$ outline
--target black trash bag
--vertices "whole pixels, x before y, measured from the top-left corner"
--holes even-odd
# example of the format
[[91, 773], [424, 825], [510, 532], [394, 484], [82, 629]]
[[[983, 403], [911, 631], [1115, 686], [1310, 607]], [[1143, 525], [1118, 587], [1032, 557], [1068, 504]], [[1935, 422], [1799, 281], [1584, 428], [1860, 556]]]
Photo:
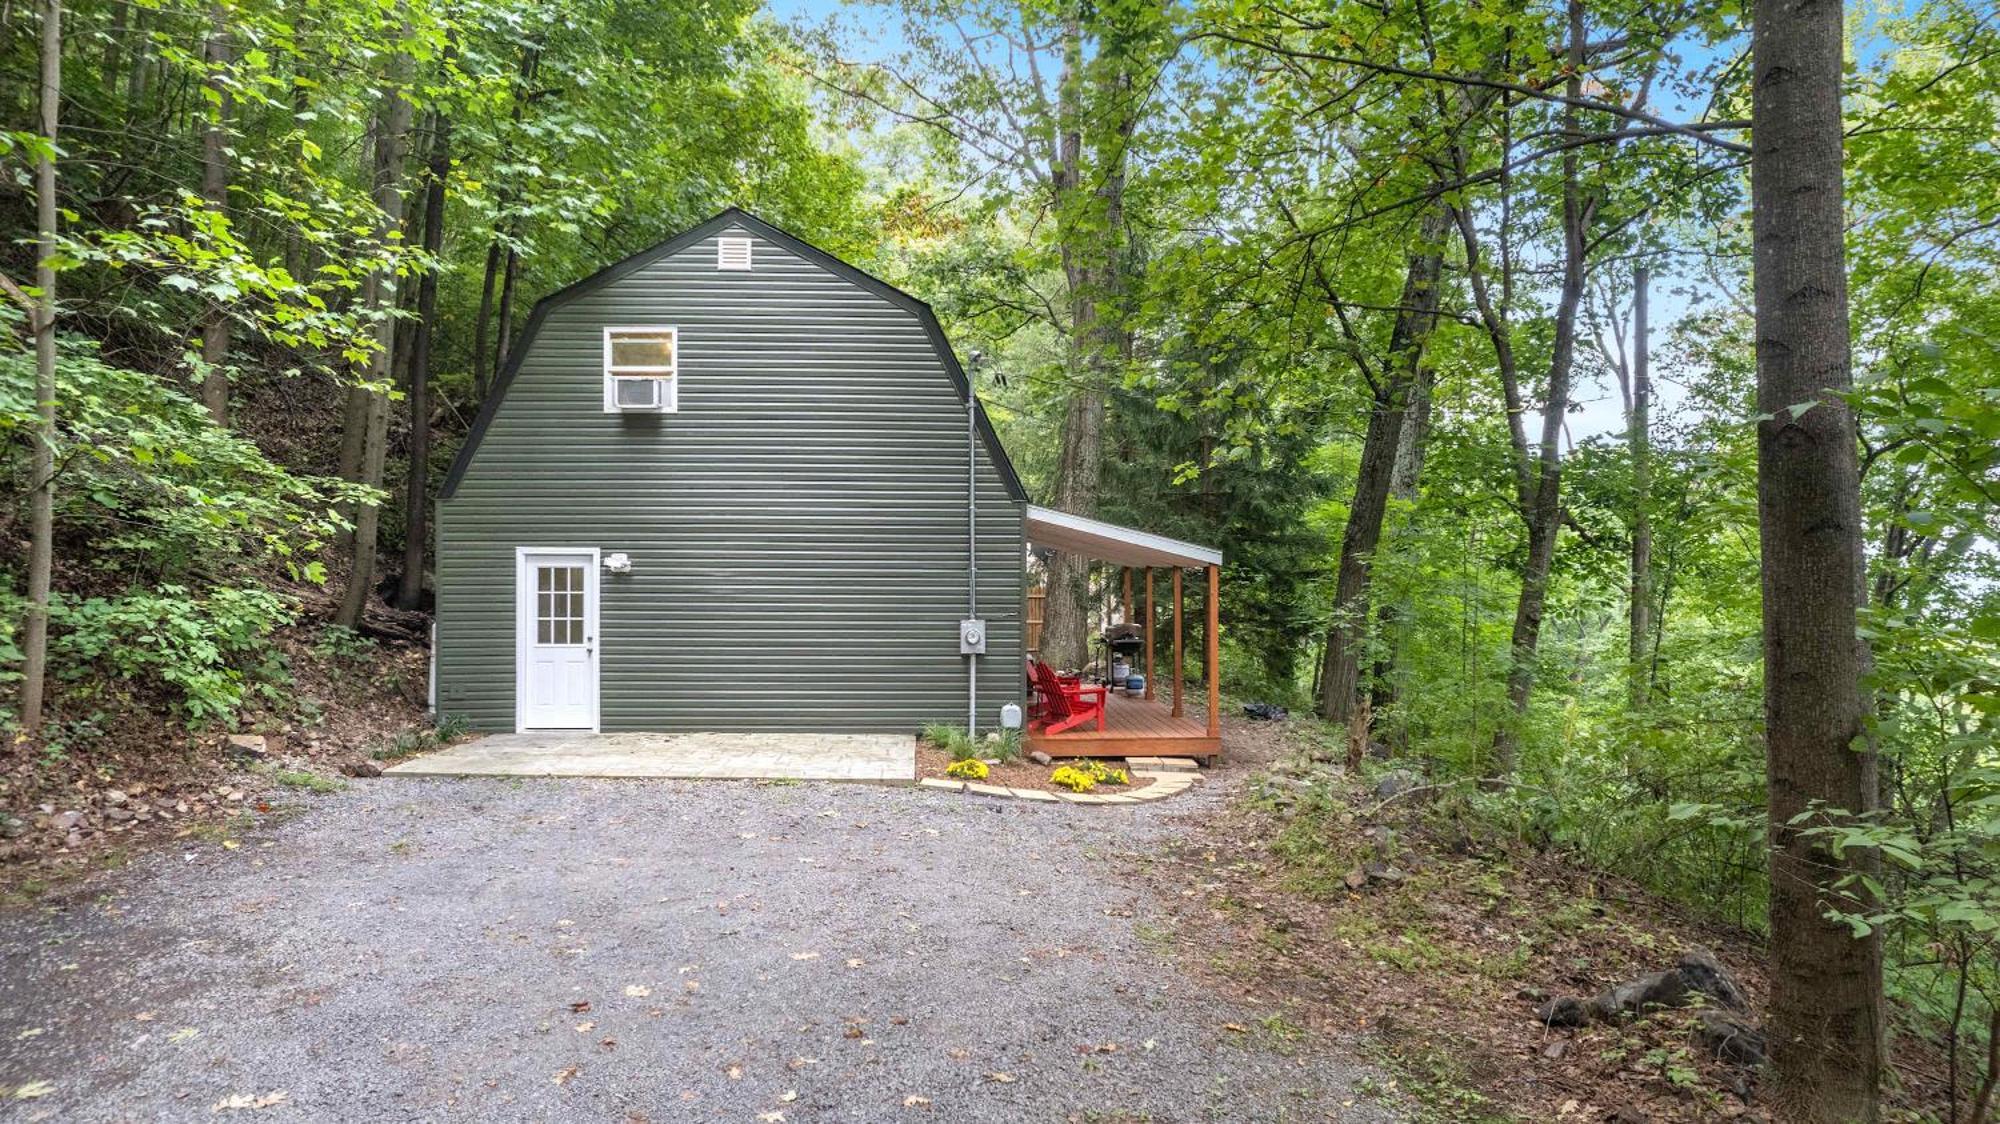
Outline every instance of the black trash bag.
[[1253, 720], [1268, 721], [1281, 721], [1288, 717], [1287, 709], [1279, 705], [1262, 702], [1254, 702], [1243, 705], [1243, 712]]

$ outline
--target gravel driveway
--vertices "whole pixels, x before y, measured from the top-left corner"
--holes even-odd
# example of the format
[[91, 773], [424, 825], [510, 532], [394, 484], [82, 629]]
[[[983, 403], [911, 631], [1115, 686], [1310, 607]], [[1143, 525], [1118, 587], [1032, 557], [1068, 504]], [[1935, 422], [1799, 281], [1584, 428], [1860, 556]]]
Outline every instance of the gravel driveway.
[[67, 1120], [1046, 1121], [1391, 1120], [1362, 1067], [1318, 1040], [1271, 1032], [1259, 1011], [1220, 999], [1171, 967], [1147, 892], [1121, 871], [1121, 855], [1146, 852], [1174, 816], [1221, 798], [1213, 789], [1150, 807], [1076, 809], [862, 785], [390, 779], [314, 799], [299, 818], [245, 838], [238, 849], [184, 840], [45, 908], [0, 912], [0, 1091], [43, 1081], [44, 1096], [0, 1102], [0, 1118]]

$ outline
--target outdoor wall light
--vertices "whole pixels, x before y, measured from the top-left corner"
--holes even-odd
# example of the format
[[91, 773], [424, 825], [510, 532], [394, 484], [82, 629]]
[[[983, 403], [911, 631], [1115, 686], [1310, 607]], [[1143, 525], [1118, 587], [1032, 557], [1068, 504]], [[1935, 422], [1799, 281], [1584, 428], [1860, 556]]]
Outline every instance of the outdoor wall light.
[[618, 574], [629, 573], [632, 567], [630, 558], [626, 553], [618, 552], [604, 556], [602, 564], [607, 572]]

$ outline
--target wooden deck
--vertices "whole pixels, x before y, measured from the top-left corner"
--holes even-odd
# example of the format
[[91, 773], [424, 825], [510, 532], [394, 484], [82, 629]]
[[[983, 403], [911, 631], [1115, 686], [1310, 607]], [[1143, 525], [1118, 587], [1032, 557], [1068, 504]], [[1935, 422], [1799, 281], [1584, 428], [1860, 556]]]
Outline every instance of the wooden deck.
[[1052, 735], [1032, 731], [1027, 737], [1027, 746], [1055, 757], [1076, 756], [1175, 756], [1203, 758], [1212, 765], [1221, 752], [1221, 738], [1209, 736], [1207, 724], [1190, 716], [1175, 718], [1167, 701], [1130, 698], [1121, 693], [1112, 693], [1107, 704], [1105, 729], [1099, 732], [1093, 723]]

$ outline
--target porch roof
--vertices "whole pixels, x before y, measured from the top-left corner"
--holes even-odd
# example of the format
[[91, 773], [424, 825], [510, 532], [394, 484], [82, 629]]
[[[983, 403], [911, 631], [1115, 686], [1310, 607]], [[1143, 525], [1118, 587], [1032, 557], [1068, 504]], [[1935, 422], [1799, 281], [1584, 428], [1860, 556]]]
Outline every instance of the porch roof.
[[1195, 567], [1218, 566], [1223, 562], [1220, 550], [1102, 521], [1029, 504], [1025, 520], [1026, 538], [1034, 544], [1121, 565], [1140, 567]]

